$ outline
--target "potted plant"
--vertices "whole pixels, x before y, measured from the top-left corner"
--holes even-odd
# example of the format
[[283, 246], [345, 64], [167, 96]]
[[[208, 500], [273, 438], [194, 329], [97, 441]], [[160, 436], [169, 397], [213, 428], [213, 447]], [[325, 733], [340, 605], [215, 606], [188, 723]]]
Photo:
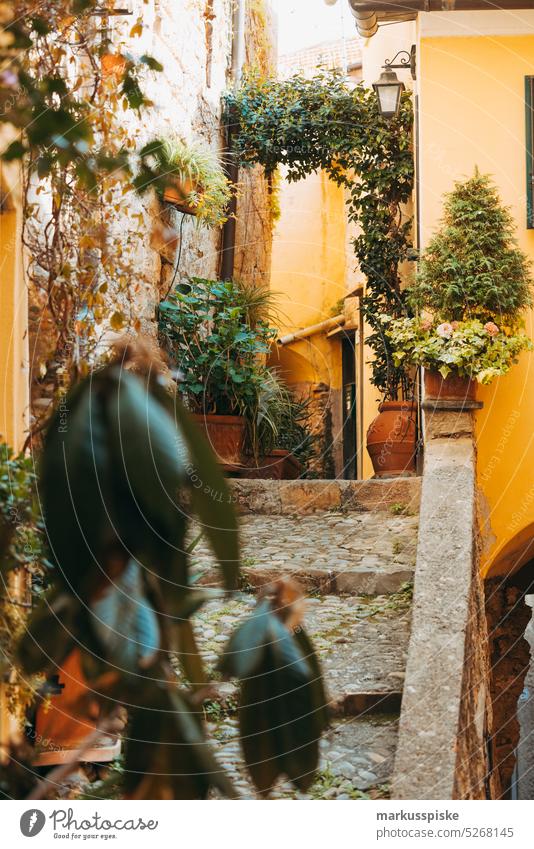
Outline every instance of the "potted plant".
[[298, 400], [284, 383], [275, 369], [265, 368], [261, 381], [258, 385], [258, 393], [255, 406], [250, 410], [247, 422], [247, 436], [245, 461], [248, 468], [243, 477], [283, 480], [299, 478], [306, 475], [310, 459], [315, 455], [315, 445], [316, 439], [309, 428], [310, 420], [309, 399]]
[[446, 198], [440, 228], [426, 248], [415, 283], [408, 291], [408, 302], [416, 312], [416, 318], [384, 319], [385, 331], [392, 343], [395, 363], [425, 367], [425, 391], [427, 397], [453, 400], [474, 399], [476, 383], [486, 384], [509, 370], [521, 351], [532, 348], [532, 343], [522, 329], [521, 313], [531, 304], [531, 271], [528, 260], [518, 246], [514, 234], [514, 223], [509, 210], [502, 206], [497, 190], [489, 177], [476, 171], [472, 178], [458, 183]]
[[166, 179], [166, 185], [158, 189], [164, 201], [173, 205], [181, 212], [195, 216], [200, 224], [210, 227], [221, 226], [227, 219], [227, 211], [233, 189], [216, 152], [205, 145], [198, 143], [187, 143], [179, 139], [167, 139], [157, 151], [160, 169]]
[[394, 358], [391, 339], [385, 331], [380, 310], [392, 309], [398, 312], [403, 301], [403, 294], [399, 291], [388, 298], [382, 296], [373, 317], [367, 312], [367, 318], [372, 327], [372, 332], [366, 341], [374, 351], [374, 359], [371, 364], [372, 370], [371, 381], [383, 394], [383, 399], [379, 405], [378, 413], [369, 426], [366, 437], [367, 447], [376, 477], [390, 477], [415, 474], [416, 468], [416, 442], [417, 406], [413, 396], [414, 381], [406, 363]]
[[489, 320], [485, 323], [480, 319], [446, 322], [435, 319], [416, 317], [391, 320], [386, 317], [382, 320], [388, 328], [387, 332], [395, 348], [395, 362], [425, 367], [425, 393], [427, 398], [446, 400], [475, 400], [476, 383], [489, 384], [495, 377], [506, 374], [523, 350], [532, 349], [532, 344], [528, 336], [521, 330], [506, 326], [499, 327], [494, 321]]
[[177, 369], [180, 388], [189, 409], [196, 415], [220, 461], [232, 465], [241, 464], [245, 443], [246, 420], [257, 407], [257, 400], [266, 369], [264, 361], [276, 332], [266, 319], [270, 294], [267, 288], [241, 286], [232, 281], [215, 281], [192, 278], [160, 305], [160, 339]]

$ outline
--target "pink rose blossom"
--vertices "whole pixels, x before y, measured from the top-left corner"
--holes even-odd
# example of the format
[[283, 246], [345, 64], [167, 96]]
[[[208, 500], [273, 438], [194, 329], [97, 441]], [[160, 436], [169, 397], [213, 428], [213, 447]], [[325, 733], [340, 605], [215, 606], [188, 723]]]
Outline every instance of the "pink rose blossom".
[[18, 83], [18, 77], [11, 69], [6, 69], [0, 73], [0, 84], [9, 87], [15, 87]]
[[489, 335], [491, 336], [495, 336], [500, 332], [498, 327], [495, 323], [490, 321], [490, 322], [485, 323], [484, 328]]
[[438, 326], [436, 331], [439, 336], [443, 338], [450, 338], [453, 332], [453, 327], [449, 322], [444, 322]]
[[430, 330], [432, 326], [432, 321], [428, 319], [424, 319], [421, 323], [421, 329], [426, 332]]

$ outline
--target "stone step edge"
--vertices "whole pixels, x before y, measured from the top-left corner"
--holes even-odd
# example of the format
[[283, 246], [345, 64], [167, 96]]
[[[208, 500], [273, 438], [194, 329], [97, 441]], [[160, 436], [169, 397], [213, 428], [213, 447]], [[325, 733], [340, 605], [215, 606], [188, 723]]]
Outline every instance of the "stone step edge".
[[[331, 718], [354, 717], [360, 717], [365, 715], [390, 714], [400, 714], [402, 695], [402, 690], [396, 689], [381, 689], [373, 688], [343, 693], [330, 697], [328, 703], [328, 711]], [[218, 687], [218, 691], [210, 698], [224, 707], [230, 702], [233, 709], [235, 708], [237, 692], [237, 684], [226, 682]]]
[[[351, 569], [331, 570], [317, 568], [299, 569], [250, 566], [241, 568], [241, 589], [256, 592], [283, 576], [290, 576], [298, 580], [308, 594], [357, 596], [362, 595], [388, 595], [399, 591], [404, 584], [413, 581], [414, 567], [403, 566], [390, 571], [369, 569], [365, 567], [356, 567]], [[218, 586], [220, 582], [220, 574], [214, 569], [208, 569], [198, 580], [198, 585]]]
[[402, 690], [374, 690], [345, 693], [338, 697], [332, 698], [329, 703], [329, 711], [332, 717], [336, 718], [343, 717], [357, 717], [372, 714], [400, 714], [402, 695]]
[[339, 511], [344, 512], [395, 512], [399, 515], [415, 515], [419, 513], [421, 489], [421, 477], [382, 479], [360, 481], [330, 480], [291, 481], [251, 480], [238, 479], [229, 481], [231, 496], [239, 512], [243, 514], [272, 515], [307, 515], [319, 512]]

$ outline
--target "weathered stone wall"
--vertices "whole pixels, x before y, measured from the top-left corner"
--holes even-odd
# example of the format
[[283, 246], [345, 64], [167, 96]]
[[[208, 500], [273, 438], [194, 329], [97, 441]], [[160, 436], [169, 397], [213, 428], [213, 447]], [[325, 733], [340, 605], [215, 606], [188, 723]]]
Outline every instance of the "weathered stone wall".
[[[160, 61], [164, 70], [143, 80], [143, 89], [154, 105], [139, 112], [125, 111], [120, 118], [134, 148], [139, 149], [149, 140], [176, 137], [193, 142], [203, 142], [224, 157], [224, 135], [221, 123], [223, 93], [231, 82], [233, 0], [132, 0], [132, 16], [113, 18], [111, 36], [114, 50], [137, 56], [148, 54]], [[126, 326], [156, 341], [156, 313], [158, 303], [174, 285], [190, 276], [218, 278], [220, 266], [221, 228], [200, 227], [195, 219], [161, 203], [151, 191], [141, 198], [131, 191], [110, 227], [110, 238], [123, 246], [131, 279], [119, 294], [109, 289], [109, 302], [124, 313]], [[236, 278], [251, 282], [268, 280], [272, 226], [271, 203], [267, 183], [262, 174], [255, 170], [244, 174], [239, 188]], [[54, 356], [56, 335], [44, 294], [33, 289], [30, 293], [30, 359], [32, 366], [32, 398], [35, 423], [49, 407], [57, 384]], [[260, 48], [263, 54], [271, 44], [271, 23], [268, 15], [258, 16], [258, 0], [249, 0], [246, 31], [247, 59], [250, 63]], [[152, 236], [159, 222], [177, 234], [174, 245], [164, 245]], [[138, 18], [143, 22], [142, 34], [131, 35], [133, 25]], [[47, 197], [44, 193], [39, 199], [46, 220]], [[108, 327], [104, 321], [97, 332], [109, 338]], [[263, 22], [267, 31], [260, 32]]]
[[465, 653], [459, 721], [455, 778], [453, 797], [461, 799], [495, 799], [501, 796], [501, 784], [499, 771], [491, 768], [495, 762], [494, 749], [491, 730], [494, 726], [494, 714], [491, 696], [488, 633], [485, 611], [484, 589], [479, 569], [478, 557], [473, 564], [465, 644]]
[[530, 647], [524, 635], [532, 613], [531, 608], [526, 604], [523, 590], [513, 584], [513, 577], [510, 583], [497, 579], [486, 581], [486, 607], [488, 626], [491, 668], [491, 696], [493, 707], [493, 727], [492, 744], [494, 765], [500, 781], [500, 795], [507, 795], [515, 763], [515, 751], [519, 741], [520, 728], [517, 713], [517, 703], [523, 688], [530, 661]]
[[[232, 45], [232, 2], [228, 0], [187, 0], [177, 3], [172, 0], [135, 0], [132, 20], [141, 15], [144, 24], [142, 37], [131, 39], [126, 36], [126, 47], [138, 54], [147, 53], [156, 57], [164, 67], [163, 72], [155, 75], [145, 88], [155, 105], [152, 109], [144, 111], [132, 129], [138, 134], [138, 146], [153, 138], [180, 137], [188, 141], [202, 141], [221, 153], [223, 148], [221, 125], [221, 98], [229, 82]], [[181, 234], [181, 254], [176, 276], [177, 281], [189, 275], [212, 278], [217, 277], [219, 261], [220, 230], [200, 228], [193, 216], [185, 216], [182, 223], [182, 214], [168, 210], [168, 220]], [[162, 215], [162, 208], [154, 198], [141, 204], [146, 217], [145, 238], [140, 246], [140, 260], [154, 286], [152, 297], [154, 309], [159, 296], [170, 284], [169, 276], [174, 272], [168, 266], [176, 257], [166, 254], [161, 261], [150, 246], [151, 219]], [[118, 40], [129, 33], [131, 23], [119, 27]]]

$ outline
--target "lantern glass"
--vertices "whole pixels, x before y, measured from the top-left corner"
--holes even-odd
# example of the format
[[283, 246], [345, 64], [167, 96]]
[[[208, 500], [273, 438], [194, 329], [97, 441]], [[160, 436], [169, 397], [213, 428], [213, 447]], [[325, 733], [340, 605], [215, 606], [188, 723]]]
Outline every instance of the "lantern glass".
[[386, 71], [381, 74], [379, 79], [373, 86], [378, 98], [380, 112], [383, 117], [389, 118], [396, 117], [399, 111], [402, 93], [405, 89], [404, 83], [398, 80], [397, 75], [391, 71]]

